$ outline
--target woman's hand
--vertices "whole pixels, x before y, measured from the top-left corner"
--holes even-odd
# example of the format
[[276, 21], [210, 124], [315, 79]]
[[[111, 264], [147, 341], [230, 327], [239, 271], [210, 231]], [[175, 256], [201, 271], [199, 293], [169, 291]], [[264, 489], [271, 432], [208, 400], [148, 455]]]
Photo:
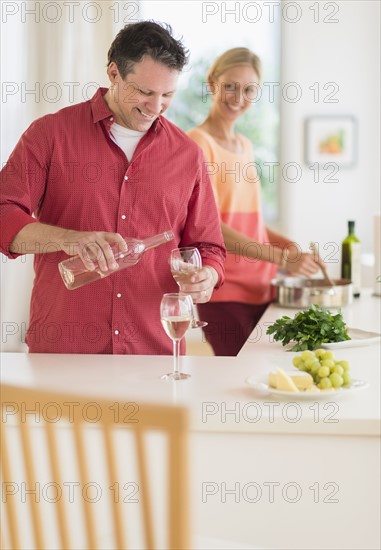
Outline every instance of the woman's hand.
[[318, 272], [324, 264], [323, 260], [318, 255], [309, 253], [300, 253], [296, 256], [290, 255], [285, 255], [283, 250], [283, 257], [281, 265], [281, 268], [294, 275], [298, 275], [311, 276]]

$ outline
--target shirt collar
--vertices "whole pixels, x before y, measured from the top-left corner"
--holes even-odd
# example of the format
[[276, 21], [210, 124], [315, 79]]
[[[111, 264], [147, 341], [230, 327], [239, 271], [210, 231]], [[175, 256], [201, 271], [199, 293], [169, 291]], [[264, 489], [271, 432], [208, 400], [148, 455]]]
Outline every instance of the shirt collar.
[[103, 97], [109, 89], [100, 87], [96, 92], [92, 98], [91, 97], [90, 102], [93, 118], [93, 122], [96, 123], [102, 120], [109, 118], [109, 119], [113, 117], [113, 114], [104, 100]]
[[[114, 121], [114, 116], [112, 112], [109, 108], [106, 102], [104, 101], [103, 96], [107, 93], [108, 89], [100, 87], [93, 96], [90, 100], [91, 107], [93, 119], [93, 122], [96, 123], [107, 118], [110, 126]], [[160, 123], [160, 127], [164, 127], [161, 115], [154, 122], [149, 130], [153, 130], [157, 131], [157, 127]]]

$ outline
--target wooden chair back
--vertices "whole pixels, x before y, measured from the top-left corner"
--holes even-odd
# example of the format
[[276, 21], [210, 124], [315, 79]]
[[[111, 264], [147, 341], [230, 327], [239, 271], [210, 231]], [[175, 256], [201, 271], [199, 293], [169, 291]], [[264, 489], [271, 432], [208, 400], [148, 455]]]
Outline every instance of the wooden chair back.
[[[130, 520], [127, 507], [123, 505], [123, 498], [115, 498], [115, 491], [109, 490], [103, 495], [102, 506], [108, 507], [101, 519], [94, 516], [93, 500], [81, 497], [80, 502], [84, 543], [80, 545], [73, 526], [78, 519], [71, 517], [72, 511], [63, 498], [49, 498], [49, 509], [53, 517], [47, 521], [41, 498], [25, 498], [20, 502], [20, 492], [15, 480], [20, 480], [20, 470], [25, 488], [37, 488], [41, 475], [37, 469], [42, 459], [46, 462], [44, 469], [52, 483], [44, 485], [58, 492], [65, 484], [64, 467], [70, 458], [76, 465], [77, 478], [82, 487], [88, 487], [93, 479], [94, 460], [103, 454], [104, 475], [110, 489], [123, 478], [123, 465], [134, 453], [142, 528], [140, 532], [146, 549], [159, 548], [155, 538], [156, 504], [152, 496], [152, 460], [155, 456], [147, 451], [147, 433], [164, 433], [165, 453], [164, 465], [166, 520], [165, 532], [167, 537], [166, 548], [175, 550], [190, 549], [189, 530], [187, 447], [187, 414], [185, 408], [162, 405], [124, 404], [103, 399], [66, 395], [6, 385], [1, 385], [2, 420], [1, 425], [1, 463], [3, 495], [2, 505], [6, 518], [1, 538], [1, 548], [23, 549], [22, 536], [27, 526], [37, 550], [52, 550], [52, 542], [46, 538], [47, 527], [56, 529], [57, 548], [66, 550], [82, 548], [94, 550], [105, 547], [98, 532], [104, 518], [109, 517], [112, 524], [110, 532], [113, 540], [107, 548], [121, 550], [131, 548], [127, 540]], [[117, 447], [118, 438], [124, 438], [128, 432], [132, 448], [124, 457]], [[88, 433], [97, 434], [98, 451], [88, 444]], [[68, 437], [68, 431], [73, 442], [70, 450], [59, 443], [63, 436]], [[20, 452], [12, 450], [11, 437], [18, 439]], [[24, 511], [20, 515], [20, 505]], [[25, 522], [25, 514], [30, 517]]]

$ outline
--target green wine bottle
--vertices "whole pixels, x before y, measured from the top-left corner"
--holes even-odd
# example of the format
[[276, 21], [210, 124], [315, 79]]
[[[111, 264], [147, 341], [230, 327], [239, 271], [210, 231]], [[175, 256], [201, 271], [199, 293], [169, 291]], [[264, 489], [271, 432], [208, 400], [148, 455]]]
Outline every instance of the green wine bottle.
[[353, 297], [360, 297], [361, 283], [361, 245], [359, 240], [355, 235], [355, 221], [348, 221], [348, 236], [343, 240], [342, 245], [341, 270], [341, 276], [342, 278], [351, 280], [353, 287]]

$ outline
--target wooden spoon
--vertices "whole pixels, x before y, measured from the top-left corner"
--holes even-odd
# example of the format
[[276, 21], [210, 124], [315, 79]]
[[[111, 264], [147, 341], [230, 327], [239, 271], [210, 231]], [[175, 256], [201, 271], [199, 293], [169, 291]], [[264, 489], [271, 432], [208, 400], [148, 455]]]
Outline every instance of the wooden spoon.
[[[324, 276], [324, 278], [333, 290], [335, 285], [335, 284], [328, 274], [326, 267], [323, 265], [322, 267], [319, 263], [322, 272]], [[316, 243], [312, 242], [310, 244], [310, 248], [317, 256], [318, 254], [318, 250], [316, 246]]]

